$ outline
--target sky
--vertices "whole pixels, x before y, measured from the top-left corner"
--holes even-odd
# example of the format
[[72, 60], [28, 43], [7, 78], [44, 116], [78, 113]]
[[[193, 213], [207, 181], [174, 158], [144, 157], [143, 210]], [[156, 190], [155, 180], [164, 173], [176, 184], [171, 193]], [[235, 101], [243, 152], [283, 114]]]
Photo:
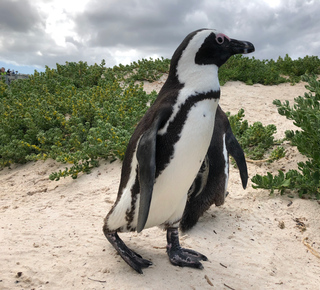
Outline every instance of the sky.
[[279, 56], [283, 57], [287, 54], [294, 59], [308, 55], [320, 56], [320, 16], [320, 0], [314, 0], [160, 0], [78, 0], [74, 1], [62, 0], [0, 0], [0, 67], [17, 70], [21, 73], [33, 74], [34, 70], [44, 71], [46, 66], [56, 69], [56, 63], [87, 61], [88, 65], [100, 64], [103, 58], [108, 68], [121, 63], [125, 65], [143, 58], [156, 58], [161, 57], [170, 58], [175, 50], [187, 34], [201, 28], [214, 28], [232, 38], [249, 41], [255, 45], [256, 51], [249, 55], [259, 59], [272, 59], [277, 60]]

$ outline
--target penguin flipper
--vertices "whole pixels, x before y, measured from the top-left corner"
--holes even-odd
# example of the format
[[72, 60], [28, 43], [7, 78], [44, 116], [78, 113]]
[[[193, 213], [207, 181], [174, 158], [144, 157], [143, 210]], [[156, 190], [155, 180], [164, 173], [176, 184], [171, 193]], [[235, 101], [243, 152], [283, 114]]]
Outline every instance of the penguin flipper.
[[248, 178], [248, 174], [246, 162], [244, 154], [242, 149], [240, 145], [235, 137], [232, 132], [231, 128], [230, 126], [227, 130], [226, 135], [226, 145], [228, 153], [234, 158], [239, 169], [240, 176], [241, 178], [243, 188], [245, 189], [247, 185]]
[[163, 122], [168, 118], [168, 114], [169, 112], [167, 108], [165, 108], [158, 112], [156, 116], [148, 130], [144, 133], [140, 139], [137, 149], [136, 155], [138, 163], [138, 169], [140, 189], [140, 200], [138, 217], [137, 228], [137, 232], [141, 232], [145, 225], [148, 217], [151, 201], [155, 177], [156, 167], [156, 141], [158, 130]]

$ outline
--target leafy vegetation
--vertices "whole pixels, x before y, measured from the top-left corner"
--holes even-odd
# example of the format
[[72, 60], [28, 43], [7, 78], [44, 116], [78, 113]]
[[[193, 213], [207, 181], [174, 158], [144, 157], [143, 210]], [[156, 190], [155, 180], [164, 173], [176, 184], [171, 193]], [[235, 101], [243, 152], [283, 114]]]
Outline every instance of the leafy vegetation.
[[165, 73], [169, 73], [170, 63], [170, 59], [165, 59], [163, 58], [154, 60], [150, 58], [149, 60], [145, 59], [139, 60], [130, 64], [131, 65], [125, 65], [119, 64], [119, 66], [115, 66], [112, 68], [108, 68], [104, 74], [112, 78], [116, 78], [119, 81], [123, 81], [127, 83], [137, 81], [147, 81], [152, 82], [157, 80]]
[[[260, 160], [264, 158], [266, 153], [274, 146], [276, 142], [273, 136], [276, 132], [276, 126], [272, 124], [265, 126], [263, 126], [261, 122], [256, 122], [250, 126], [247, 120], [243, 120], [244, 116], [244, 109], [240, 109], [236, 115], [232, 115], [228, 112], [226, 113], [229, 119], [230, 124], [233, 132], [242, 148], [245, 153], [246, 157], [255, 160]], [[284, 151], [283, 147], [279, 146], [271, 152], [268, 161], [271, 162], [280, 158], [284, 157]]]
[[287, 54], [284, 58], [279, 57], [277, 61], [272, 60], [260, 60], [253, 58], [245, 57], [242, 55], [235, 55], [228, 60], [219, 70], [219, 78], [222, 85], [229, 80], [246, 82], [244, 83], [251, 85], [257, 83], [265, 85], [274, 85], [286, 82], [290, 82], [293, 84], [300, 81], [302, 76], [306, 73], [320, 74], [320, 59], [316, 56], [307, 56], [293, 61]]
[[147, 104], [154, 100], [155, 94], [146, 94], [143, 90], [141, 85], [136, 85], [132, 82], [123, 86], [114, 78], [100, 77], [105, 71], [104, 64], [89, 66], [84, 62], [61, 65], [57, 65], [57, 69], [51, 69], [47, 67], [44, 73], [36, 73], [28, 78], [30, 79], [12, 82], [11, 86], [1, 91], [1, 95], [0, 144], [0, 166], [7, 166], [13, 163], [24, 163], [30, 160], [36, 160], [52, 158], [60, 162], [74, 165], [49, 177], [57, 180], [61, 177], [70, 176], [76, 178], [79, 172], [89, 172], [90, 168], [98, 165], [98, 158], [117, 158], [122, 159], [129, 139], [136, 125], [147, 109]]
[[[122, 159], [129, 139], [136, 125], [156, 96], [156, 92], [147, 95], [136, 81], [154, 81], [169, 70], [170, 59], [160, 59], [143, 59], [128, 65], [122, 65], [106, 68], [104, 62], [90, 66], [85, 62], [74, 63], [69, 61], [64, 65], [57, 64], [57, 69], [46, 68], [45, 72], [41, 73], [37, 71], [26, 80], [17, 80], [11, 83], [10, 87], [0, 80], [0, 167], [9, 166], [13, 163], [24, 163], [30, 160], [43, 160], [51, 158], [68, 165], [65, 170], [53, 173], [49, 176], [53, 180], [68, 176], [76, 178], [80, 172], [89, 172], [91, 168], [98, 165], [99, 158], [110, 159]], [[294, 83], [299, 80], [306, 71], [320, 74], [320, 60], [316, 57], [306, 57], [302, 59], [294, 60], [287, 56], [276, 61], [259, 60], [238, 55], [231, 58], [220, 70], [220, 79], [222, 84], [229, 80], [239, 80], [249, 84], [259, 83], [267, 85], [290, 81]], [[250, 126], [243, 120], [244, 112], [240, 111], [237, 116], [230, 116], [233, 129], [249, 157], [253, 159], [262, 158], [264, 152], [268, 151], [275, 141], [272, 136], [276, 128], [272, 125], [264, 127], [258, 122]], [[283, 153], [279, 147], [272, 158], [278, 158]], [[298, 139], [292, 138], [292, 142], [298, 143]]]
[[302, 79], [310, 84], [306, 87], [310, 92], [304, 94], [304, 96], [295, 98], [295, 103], [292, 108], [287, 100], [282, 104], [278, 99], [273, 102], [278, 108], [278, 113], [290, 120], [293, 120], [295, 125], [301, 130], [291, 131], [286, 131], [286, 139], [291, 141], [292, 145], [296, 146], [300, 152], [309, 159], [305, 162], [298, 162], [298, 170], [289, 170], [285, 175], [280, 169], [278, 175], [274, 176], [270, 173], [265, 176], [256, 175], [251, 179], [255, 183], [254, 188], [262, 188], [271, 190], [272, 194], [276, 188], [282, 195], [286, 189], [298, 190], [300, 197], [305, 193], [320, 199], [320, 109], [320, 83], [315, 75], [310, 76], [304, 76]]

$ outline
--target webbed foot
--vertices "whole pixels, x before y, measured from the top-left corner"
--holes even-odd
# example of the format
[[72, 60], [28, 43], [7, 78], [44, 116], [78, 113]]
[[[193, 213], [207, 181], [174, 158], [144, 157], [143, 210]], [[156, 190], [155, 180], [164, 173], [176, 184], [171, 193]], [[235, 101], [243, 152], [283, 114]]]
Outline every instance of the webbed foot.
[[144, 259], [138, 254], [126, 246], [125, 244], [120, 238], [117, 233], [118, 232], [106, 232], [104, 228], [104, 233], [105, 235], [108, 240], [117, 251], [126, 263], [130, 266], [136, 271], [141, 274], [143, 274], [142, 269], [142, 268], [146, 268], [153, 264], [152, 263], [152, 262], [148, 260]]
[[170, 261], [173, 265], [183, 267], [190, 267], [194, 268], [203, 269], [203, 266], [200, 261], [208, 261], [207, 257], [202, 254], [192, 250], [188, 249], [181, 248], [179, 242], [178, 229], [176, 228], [169, 228], [167, 231], [167, 252]]

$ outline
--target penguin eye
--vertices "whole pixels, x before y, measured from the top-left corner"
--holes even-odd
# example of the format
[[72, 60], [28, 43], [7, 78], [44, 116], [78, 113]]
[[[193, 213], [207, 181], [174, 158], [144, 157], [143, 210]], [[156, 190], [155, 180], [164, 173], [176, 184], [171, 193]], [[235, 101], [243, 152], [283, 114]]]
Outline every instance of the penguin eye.
[[216, 37], [216, 42], [219, 44], [223, 44], [224, 40], [224, 38], [220, 36]]
[[224, 34], [222, 33], [218, 33], [216, 36], [216, 42], [220, 45], [224, 43], [225, 39], [229, 40], [230, 42], [230, 38]]

